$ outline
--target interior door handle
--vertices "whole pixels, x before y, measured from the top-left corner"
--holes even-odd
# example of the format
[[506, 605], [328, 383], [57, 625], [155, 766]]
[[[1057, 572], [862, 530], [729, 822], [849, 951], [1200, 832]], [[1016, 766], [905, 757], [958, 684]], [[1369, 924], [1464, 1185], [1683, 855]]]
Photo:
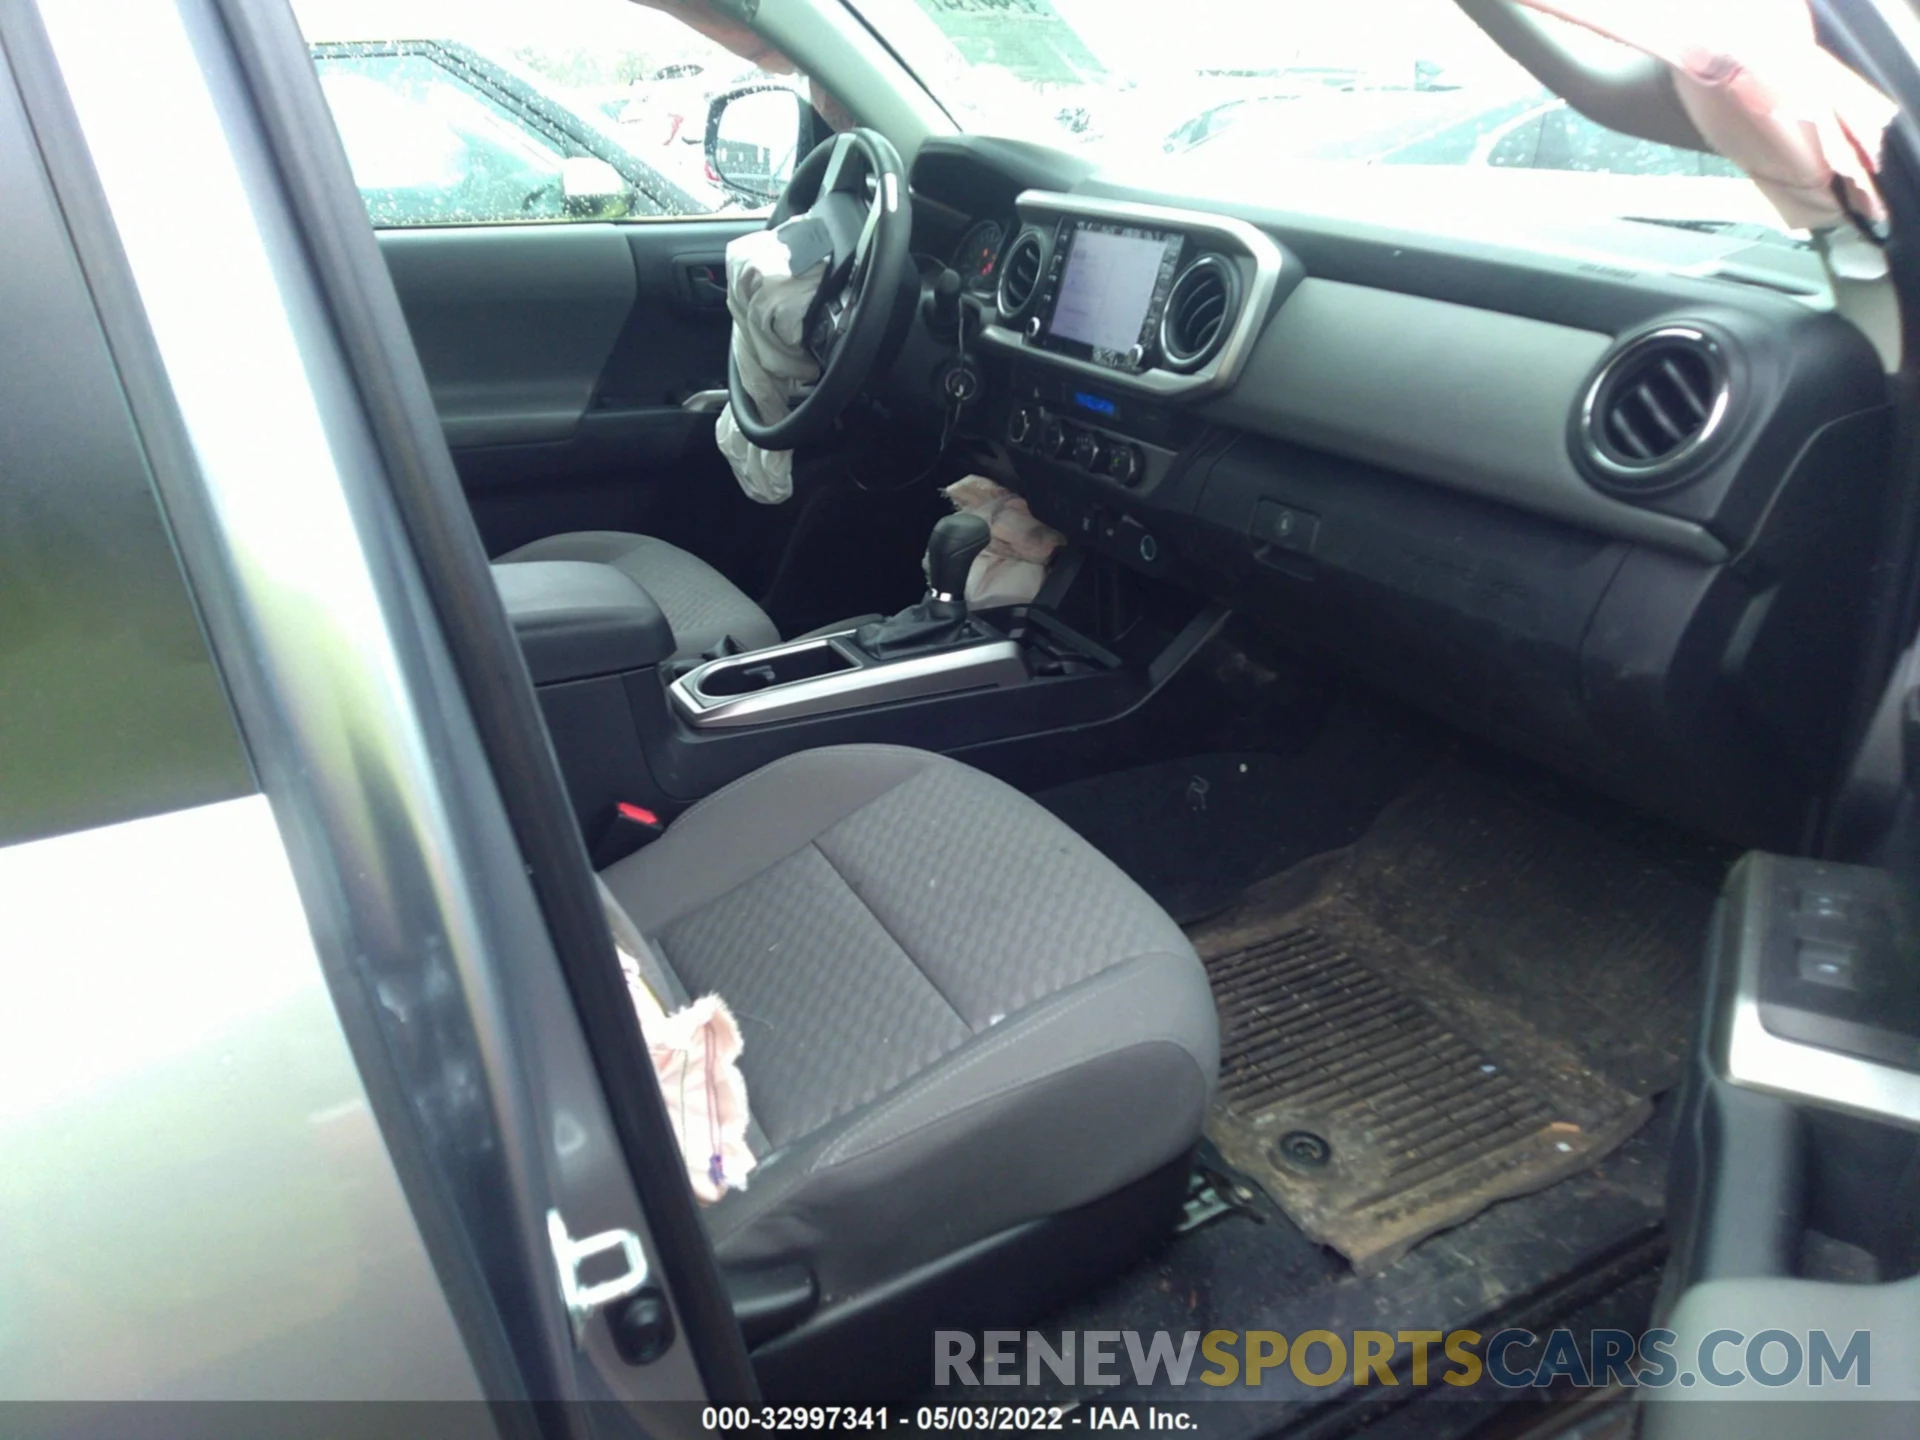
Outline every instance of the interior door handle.
[[695, 263], [684, 266], [683, 274], [686, 295], [694, 307], [703, 309], [724, 308], [727, 300], [723, 266], [719, 264]]

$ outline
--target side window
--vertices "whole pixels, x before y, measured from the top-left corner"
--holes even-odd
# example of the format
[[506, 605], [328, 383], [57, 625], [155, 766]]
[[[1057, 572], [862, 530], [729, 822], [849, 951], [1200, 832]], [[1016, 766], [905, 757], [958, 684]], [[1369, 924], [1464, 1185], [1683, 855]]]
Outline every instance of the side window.
[[375, 226], [502, 222], [565, 218], [564, 150], [507, 109], [423, 54], [320, 53], [316, 65], [359, 188]]
[[710, 102], [737, 89], [774, 83], [813, 99], [807, 78], [793, 71], [763, 69], [786, 63], [746, 32], [716, 22], [711, 35], [674, 13], [668, 0], [568, 0], [565, 4], [433, 3], [423, 10], [417, 0], [296, 0], [295, 7], [371, 221], [378, 227], [748, 215], [766, 210], [767, 202], [723, 185], [709, 169], [705, 143]]

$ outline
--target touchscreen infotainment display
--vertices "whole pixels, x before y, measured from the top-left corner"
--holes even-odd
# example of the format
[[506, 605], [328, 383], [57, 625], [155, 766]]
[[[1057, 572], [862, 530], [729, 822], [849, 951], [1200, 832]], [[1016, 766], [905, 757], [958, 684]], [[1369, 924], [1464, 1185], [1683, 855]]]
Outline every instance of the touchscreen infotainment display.
[[1124, 365], [1132, 347], [1149, 343], [1148, 328], [1164, 301], [1178, 258], [1182, 237], [1165, 232], [1083, 221], [1073, 229], [1049, 329], [1049, 337], [1087, 346], [1097, 364]]

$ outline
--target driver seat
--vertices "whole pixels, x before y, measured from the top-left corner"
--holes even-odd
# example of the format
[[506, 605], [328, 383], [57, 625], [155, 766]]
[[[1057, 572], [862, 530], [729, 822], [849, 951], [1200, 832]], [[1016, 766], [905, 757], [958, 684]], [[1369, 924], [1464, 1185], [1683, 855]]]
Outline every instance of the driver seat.
[[751, 650], [778, 644], [782, 638], [764, 610], [716, 569], [689, 552], [661, 540], [639, 534], [615, 531], [580, 531], [545, 537], [495, 558], [495, 564], [537, 561], [584, 561], [610, 565], [626, 574], [644, 589], [666, 617], [675, 641], [674, 660], [697, 658], [731, 636], [742, 649]]

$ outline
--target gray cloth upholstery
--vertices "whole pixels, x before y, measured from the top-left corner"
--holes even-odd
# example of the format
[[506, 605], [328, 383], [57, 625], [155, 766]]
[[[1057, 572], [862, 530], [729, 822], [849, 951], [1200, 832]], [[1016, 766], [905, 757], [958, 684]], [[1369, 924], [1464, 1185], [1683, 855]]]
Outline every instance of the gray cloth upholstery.
[[810, 1259], [829, 1299], [855, 1293], [1013, 1226], [1098, 1199], [1180, 1155], [1200, 1135], [1218, 1063], [1217, 1021], [1205, 974], [1179, 927], [1117, 868], [1037, 804], [978, 771], [930, 753], [880, 745], [802, 751], [734, 783], [682, 816], [662, 839], [604, 873], [605, 885], [688, 994], [719, 993], [739, 1018], [751, 1107], [768, 1147], [747, 1187], [705, 1212], [723, 1260]]
[[547, 537], [498, 557], [496, 563], [567, 560], [608, 564], [624, 572], [644, 589], [667, 618], [676, 643], [675, 658], [692, 658], [716, 646], [728, 635], [748, 650], [774, 645], [781, 637], [761, 608], [710, 565], [689, 552], [652, 537], [616, 531], [583, 531]]

